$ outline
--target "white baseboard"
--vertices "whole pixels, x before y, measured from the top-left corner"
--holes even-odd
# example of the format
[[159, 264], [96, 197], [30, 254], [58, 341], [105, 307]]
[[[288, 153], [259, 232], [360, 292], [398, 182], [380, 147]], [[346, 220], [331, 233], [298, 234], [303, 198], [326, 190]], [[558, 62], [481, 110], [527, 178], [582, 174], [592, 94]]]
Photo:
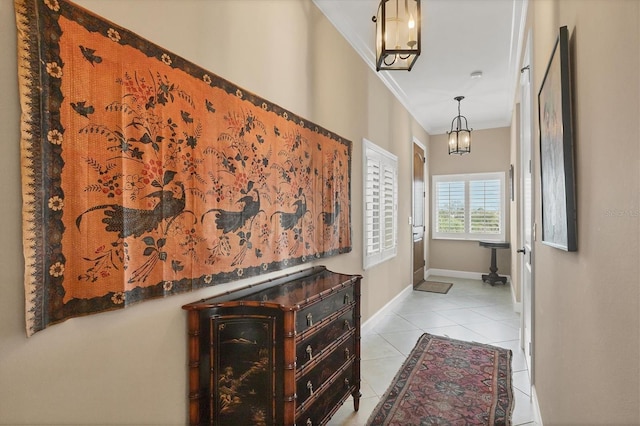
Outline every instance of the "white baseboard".
[[441, 276], [457, 278], [470, 279], [474, 279], [481, 280], [483, 273], [479, 272], [473, 272], [443, 269], [429, 268], [426, 273], [427, 278], [431, 276]]
[[377, 311], [368, 319], [361, 325], [361, 334], [363, 335], [373, 330], [377, 324], [381, 321], [383, 316], [387, 314], [390, 309], [394, 304], [405, 296], [405, 295], [413, 290], [413, 286], [410, 284], [406, 287], [385, 305]]
[[543, 423], [539, 405], [535, 385], [531, 385], [532, 400], [532, 404], [534, 413], [534, 425], [539, 426], [543, 426]]
[[[452, 270], [432, 268], [429, 268], [426, 273], [427, 278], [430, 276], [441, 276], [457, 278], [482, 280], [482, 275], [487, 273], [479, 272], [475, 272]], [[510, 275], [500, 275], [506, 277], [509, 284], [511, 283], [511, 279]]]
[[522, 313], [522, 302], [518, 302], [516, 299], [516, 297], [513, 286], [511, 286], [511, 293], [514, 312], [521, 313]]

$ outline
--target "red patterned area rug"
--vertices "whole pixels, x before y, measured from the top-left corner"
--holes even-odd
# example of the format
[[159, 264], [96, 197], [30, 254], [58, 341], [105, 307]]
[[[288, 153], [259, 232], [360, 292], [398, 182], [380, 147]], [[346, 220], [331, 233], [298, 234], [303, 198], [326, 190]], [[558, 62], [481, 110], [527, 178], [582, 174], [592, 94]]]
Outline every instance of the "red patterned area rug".
[[493, 346], [462, 341], [428, 334], [423, 334], [368, 420], [369, 425], [511, 425], [511, 416], [514, 405], [512, 382], [511, 360], [512, 354], [510, 350]]

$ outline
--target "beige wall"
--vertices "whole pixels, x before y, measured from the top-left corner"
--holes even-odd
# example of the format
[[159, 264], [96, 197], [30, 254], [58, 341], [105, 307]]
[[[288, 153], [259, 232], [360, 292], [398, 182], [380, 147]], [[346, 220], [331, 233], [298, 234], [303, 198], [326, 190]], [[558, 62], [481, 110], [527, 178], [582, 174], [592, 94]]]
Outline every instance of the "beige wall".
[[[471, 153], [460, 155], [448, 155], [447, 134], [431, 136], [429, 163], [429, 175], [490, 172], [506, 172], [505, 190], [508, 190], [508, 174], [510, 162], [510, 155], [511, 131], [509, 127], [494, 129], [472, 131], [472, 142]], [[429, 248], [430, 268], [479, 273], [488, 273], [490, 261], [490, 250], [479, 246], [478, 241], [463, 241], [431, 239]], [[511, 273], [511, 250], [502, 250], [497, 250], [497, 259], [498, 273], [502, 275]], [[509, 237], [509, 204], [507, 204], [506, 217], [507, 241]], [[432, 207], [431, 199], [428, 204]], [[432, 184], [429, 180], [430, 190]]]
[[[578, 252], [569, 253], [541, 244], [539, 230], [535, 248], [535, 341], [534, 382], [544, 424], [640, 424], [640, 278], [639, 220], [640, 168], [639, 100], [640, 96], [639, 40], [640, 2], [623, 0], [537, 0], [529, 3], [533, 13], [534, 75], [534, 90], [537, 95], [560, 26], [568, 25], [572, 55], [578, 226]], [[541, 224], [540, 207], [539, 167], [536, 167], [536, 223]], [[539, 135], [535, 132], [535, 162], [539, 164]]]
[[[250, 0], [207, 1], [187, 0], [78, 0], [79, 4], [245, 88], [353, 141], [352, 182], [352, 253], [321, 261], [335, 271], [363, 274], [363, 321], [370, 316], [411, 283], [410, 229], [408, 224], [411, 202], [411, 143], [414, 137], [428, 146], [427, 135], [310, 1], [278, 1], [258, 2]], [[29, 339], [25, 338], [19, 149], [19, 108], [16, 65], [16, 35], [13, 6], [11, 1], [0, 1], [0, 50], [5, 53], [0, 65], [0, 135], [0, 176], [2, 181], [0, 211], [0, 272], [3, 292], [0, 298], [0, 424], [185, 424], [187, 415], [185, 315], [181, 305], [244, 284], [248, 280], [145, 303], [120, 311], [73, 319], [40, 332]], [[362, 137], [366, 137], [399, 157], [399, 256], [370, 270], [362, 271], [362, 189]]]

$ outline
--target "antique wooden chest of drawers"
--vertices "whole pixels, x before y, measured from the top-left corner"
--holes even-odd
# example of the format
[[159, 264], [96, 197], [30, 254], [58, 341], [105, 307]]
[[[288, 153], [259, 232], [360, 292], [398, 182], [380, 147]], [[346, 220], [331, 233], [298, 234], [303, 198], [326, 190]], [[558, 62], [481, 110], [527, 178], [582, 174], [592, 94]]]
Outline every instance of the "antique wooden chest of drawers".
[[326, 423], [349, 396], [353, 396], [355, 411], [359, 409], [360, 387], [360, 294], [361, 276], [335, 273], [318, 266], [183, 306], [188, 312], [189, 401], [189, 419], [191, 424], [238, 425], [284, 425], [313, 426]]

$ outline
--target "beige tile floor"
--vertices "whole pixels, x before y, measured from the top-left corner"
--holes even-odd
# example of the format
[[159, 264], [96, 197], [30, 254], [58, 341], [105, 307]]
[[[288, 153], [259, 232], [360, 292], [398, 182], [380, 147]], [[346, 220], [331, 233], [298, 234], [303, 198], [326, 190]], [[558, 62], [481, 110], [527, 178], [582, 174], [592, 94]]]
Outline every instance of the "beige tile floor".
[[[406, 292], [374, 318], [371, 324], [364, 324], [361, 345], [361, 373], [362, 377], [360, 407], [358, 412], [354, 412], [351, 397], [333, 417], [328, 424], [345, 426], [365, 425], [368, 418], [420, 336], [424, 333], [447, 336], [452, 338], [489, 344], [511, 349], [513, 353], [512, 363], [515, 406], [512, 418], [513, 425], [534, 425], [534, 413], [530, 395], [529, 377], [524, 356], [519, 343], [520, 314], [514, 312], [510, 287], [502, 285], [491, 286], [478, 280], [430, 276], [429, 280], [450, 282], [455, 283], [446, 295], [417, 291]], [[370, 289], [362, 288], [363, 294]]]

